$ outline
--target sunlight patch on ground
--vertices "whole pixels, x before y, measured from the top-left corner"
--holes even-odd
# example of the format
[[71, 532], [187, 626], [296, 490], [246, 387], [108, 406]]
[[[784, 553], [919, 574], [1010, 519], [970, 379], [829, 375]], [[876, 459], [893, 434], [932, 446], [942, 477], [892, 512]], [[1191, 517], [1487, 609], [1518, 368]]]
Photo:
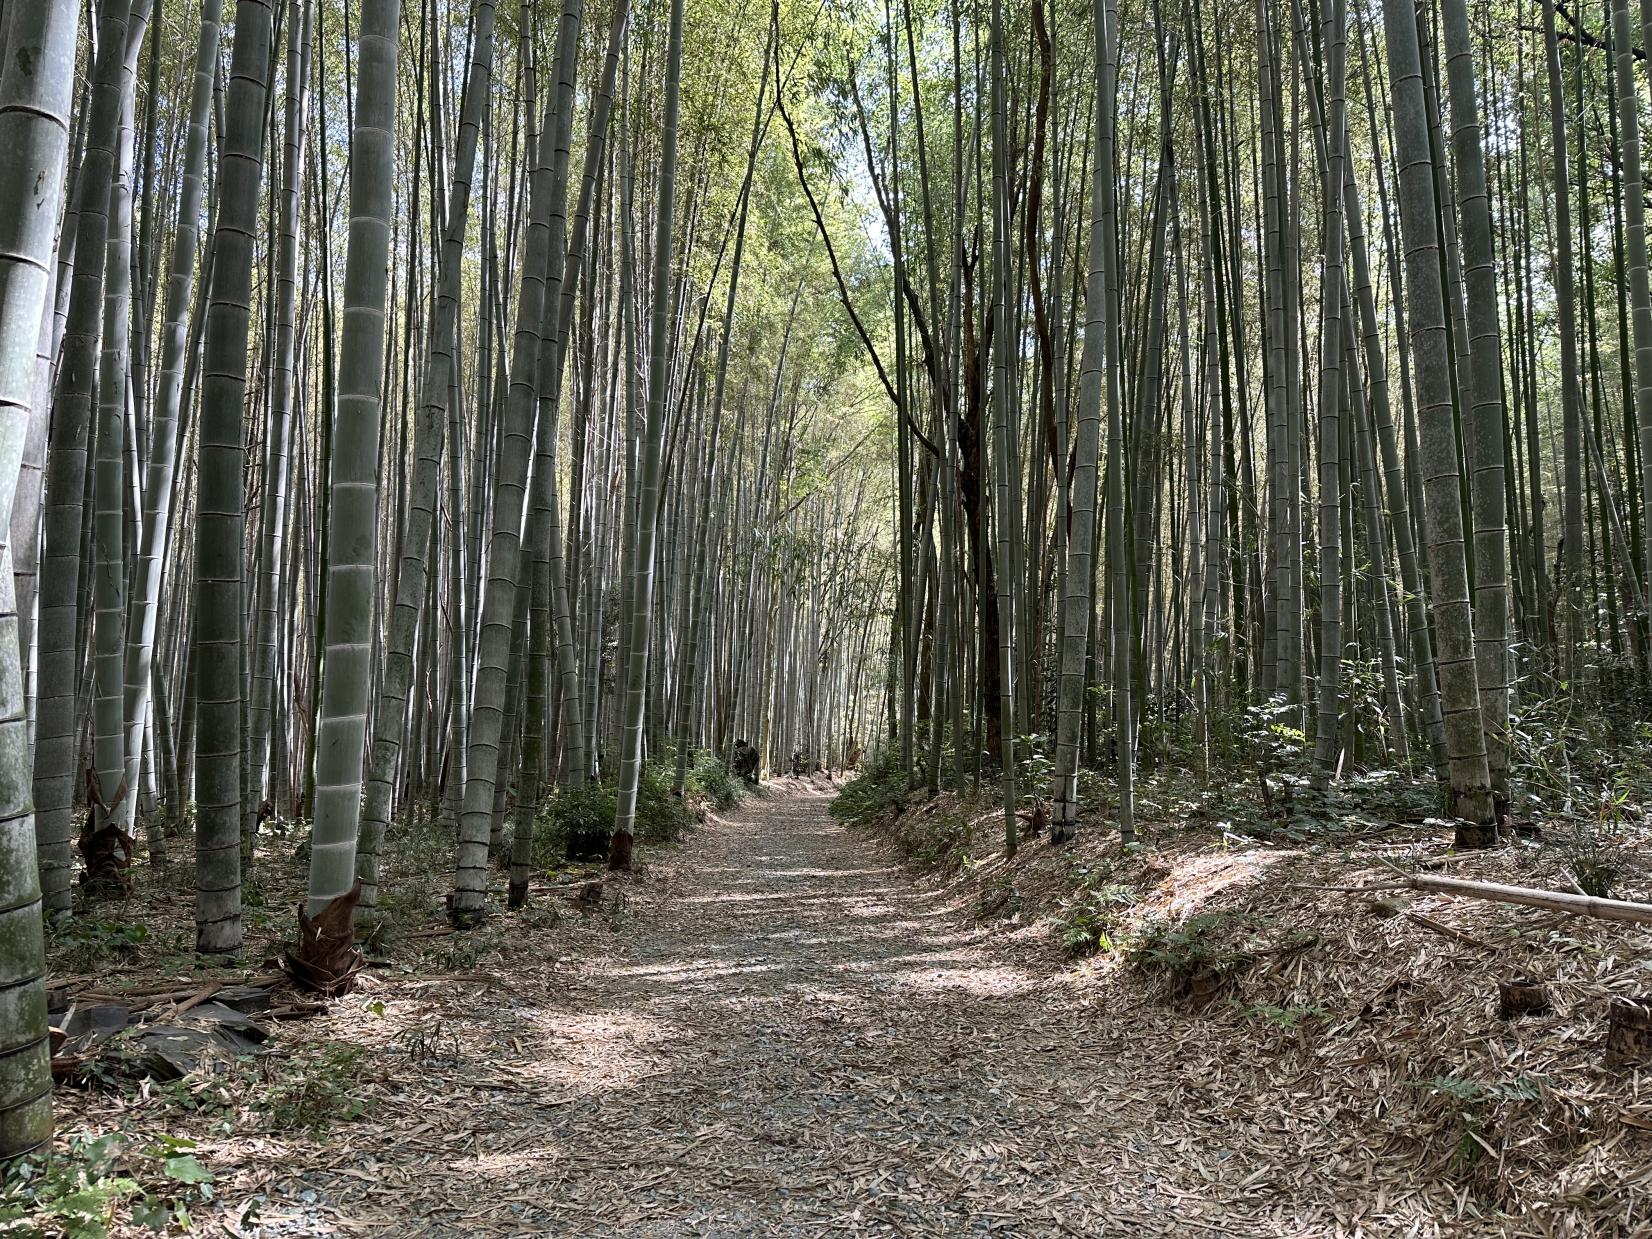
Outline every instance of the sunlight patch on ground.
[[652, 1074], [665, 1057], [667, 1045], [688, 1039], [680, 1026], [638, 1014], [588, 1014], [562, 1012], [548, 1013], [530, 1021], [547, 1056], [515, 1066], [511, 1073], [519, 1078], [571, 1086], [574, 1095], [587, 1095], [600, 1091], [633, 1085]]
[[1238, 852], [1226, 850], [1191, 854], [1177, 859], [1168, 873], [1135, 908], [1136, 915], [1148, 919], [1161, 918], [1180, 921], [1197, 914], [1209, 902], [1232, 887], [1254, 883], [1263, 876], [1265, 870], [1296, 854], [1292, 851], [1265, 851], [1259, 850]]
[[765, 870], [765, 875], [772, 877], [805, 879], [822, 878], [830, 880], [859, 878], [878, 879], [887, 879], [889, 875], [886, 870], [870, 868], [858, 869], [836, 868], [791, 868]]
[[952, 939], [963, 944], [949, 949], [946, 941], [937, 941], [932, 944], [935, 949], [913, 951], [887, 957], [881, 962], [887, 965], [939, 965], [953, 964], [975, 966], [981, 962], [981, 954], [965, 939]]
[[730, 891], [723, 894], [687, 897], [679, 901], [686, 905], [767, 904], [780, 903], [794, 906], [799, 905], [843, 902], [843, 896], [814, 896], [801, 898], [794, 894], [785, 892], [749, 893]]
[[650, 978], [666, 984], [715, 980], [724, 977], [772, 972], [783, 966], [777, 963], [759, 962], [742, 963], [724, 962], [708, 959], [699, 959], [682, 963], [617, 966], [612, 969], [612, 976]]
[[491, 1153], [460, 1159], [453, 1164], [457, 1172], [475, 1174], [479, 1182], [520, 1181], [533, 1181], [546, 1159], [562, 1156], [566, 1151], [559, 1142], [548, 1141], [519, 1151]]
[[1019, 970], [1006, 967], [989, 967], [976, 963], [966, 967], [933, 969], [926, 971], [908, 971], [897, 974], [894, 979], [906, 988], [925, 993], [946, 992], [960, 993], [985, 999], [1016, 996], [1032, 992], [1036, 987], [1036, 979]]

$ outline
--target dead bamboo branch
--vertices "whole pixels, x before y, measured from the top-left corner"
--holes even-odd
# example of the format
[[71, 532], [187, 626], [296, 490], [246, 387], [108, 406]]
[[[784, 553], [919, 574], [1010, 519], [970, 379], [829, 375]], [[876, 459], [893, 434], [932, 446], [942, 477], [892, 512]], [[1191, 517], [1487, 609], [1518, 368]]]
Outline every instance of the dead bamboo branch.
[[1652, 904], [1570, 894], [1532, 888], [1414, 873], [1406, 878], [1406, 885], [1415, 890], [1532, 907], [1629, 923], [1652, 924]]

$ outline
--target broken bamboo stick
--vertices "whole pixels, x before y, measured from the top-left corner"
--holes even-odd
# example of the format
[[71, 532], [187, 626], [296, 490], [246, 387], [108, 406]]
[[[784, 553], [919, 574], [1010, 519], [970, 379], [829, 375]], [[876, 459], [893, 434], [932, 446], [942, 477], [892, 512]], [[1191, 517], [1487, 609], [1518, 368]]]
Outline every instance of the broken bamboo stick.
[[1405, 877], [1405, 885], [1415, 890], [1532, 907], [1629, 923], [1652, 924], [1652, 904], [1641, 903], [1479, 881], [1443, 877], [1426, 874], [1412, 874]]

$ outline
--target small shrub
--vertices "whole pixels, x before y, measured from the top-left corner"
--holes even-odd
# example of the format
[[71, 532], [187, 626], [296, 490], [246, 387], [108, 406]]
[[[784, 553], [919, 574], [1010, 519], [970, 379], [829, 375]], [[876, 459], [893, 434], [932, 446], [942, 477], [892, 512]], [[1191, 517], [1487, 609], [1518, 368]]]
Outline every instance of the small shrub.
[[1137, 898], [1135, 891], [1125, 885], [1109, 884], [1097, 888], [1085, 890], [1058, 921], [1063, 950], [1070, 955], [1085, 956], [1112, 950], [1116, 944], [1113, 935], [1116, 928], [1116, 910], [1134, 905]]
[[900, 820], [891, 840], [905, 859], [920, 867], [943, 867], [949, 872], [964, 868], [970, 863], [970, 824], [964, 816], [953, 812], [928, 813], [917, 812]]
[[907, 782], [897, 753], [885, 750], [863, 768], [863, 773], [846, 785], [831, 805], [831, 813], [841, 820], [856, 825], [868, 825], [893, 816], [906, 804]]
[[307, 1131], [316, 1136], [324, 1136], [333, 1124], [357, 1118], [366, 1111], [367, 1101], [357, 1095], [358, 1076], [368, 1054], [364, 1047], [336, 1042], [323, 1045], [318, 1052], [289, 1060], [287, 1073], [270, 1078], [252, 1108], [271, 1131]]
[[611, 783], [588, 783], [578, 788], [558, 788], [546, 798], [538, 817], [534, 845], [534, 863], [541, 869], [555, 869], [567, 860], [597, 858], [605, 855], [616, 812], [616, 796]]
[[[617, 809], [617, 791], [614, 783], [605, 781], [576, 788], [559, 788], [550, 794], [541, 808], [535, 833], [534, 864], [542, 870], [555, 869], [566, 861], [596, 861], [606, 857]], [[691, 809], [671, 791], [674, 771], [665, 765], [648, 765], [640, 772], [634, 826], [637, 841], [646, 845], [674, 841], [694, 819]]]
[[1331, 1012], [1321, 1005], [1294, 1004], [1283, 1006], [1260, 1003], [1239, 1007], [1239, 1013], [1247, 1018], [1260, 1019], [1283, 1029], [1296, 1029], [1311, 1021], [1330, 1018]]
[[1498, 1108], [1507, 1104], [1534, 1101], [1543, 1097], [1543, 1077], [1521, 1075], [1511, 1079], [1484, 1081], [1443, 1073], [1425, 1081], [1412, 1081], [1411, 1085], [1438, 1100], [1445, 1112], [1455, 1139], [1451, 1157], [1453, 1168], [1460, 1172], [1472, 1171], [1489, 1154], [1486, 1136], [1495, 1131]]
[[661, 765], [646, 765], [640, 773], [636, 810], [635, 829], [637, 841], [646, 844], [657, 844], [675, 841], [694, 819], [691, 809], [672, 792], [674, 773], [671, 767]]
[[1231, 942], [1232, 932], [1254, 919], [1247, 914], [1221, 911], [1200, 914], [1178, 924], [1160, 920], [1152, 923], [1126, 947], [1126, 957], [1135, 969], [1168, 975], [1174, 996], [1197, 1009], [1203, 1007], [1231, 986], [1234, 979], [1253, 959], [1252, 952]]
[[[1006, 873], [998, 875], [990, 880], [981, 894], [979, 902], [979, 913], [984, 916], [1013, 917], [1022, 910], [1023, 896], [1010, 875]], [[974, 863], [965, 856], [964, 865], [966, 870]]]
[[[190, 1204], [212, 1201], [214, 1177], [193, 1155], [194, 1142], [166, 1135], [137, 1147], [123, 1131], [94, 1136], [88, 1133], [71, 1134], [64, 1152], [31, 1154], [7, 1166], [0, 1181], [0, 1233], [28, 1235], [60, 1235], [68, 1239], [104, 1239], [123, 1206], [128, 1208], [132, 1223], [160, 1232], [176, 1225], [187, 1230], [191, 1226]], [[155, 1184], [148, 1191], [139, 1178]]]
[[118, 1163], [127, 1141], [116, 1132], [97, 1137], [82, 1134], [71, 1136], [67, 1152], [60, 1155], [30, 1155], [7, 1167], [0, 1195], [0, 1223], [9, 1228], [14, 1224], [47, 1223], [50, 1228], [24, 1229], [22, 1233], [60, 1233], [70, 1239], [103, 1239], [118, 1207], [141, 1191], [135, 1180], [118, 1172]]
[[1186, 975], [1205, 970], [1229, 970], [1250, 960], [1249, 953], [1220, 940], [1224, 933], [1249, 920], [1244, 914], [1220, 911], [1197, 915], [1179, 924], [1157, 919], [1129, 946], [1128, 956], [1133, 965], [1144, 970]]
[[690, 781], [712, 806], [721, 811], [733, 809], [744, 797], [745, 789], [740, 780], [735, 777], [726, 764], [711, 751], [702, 749], [697, 751], [690, 773]]
[[1559, 848], [1577, 888], [1587, 896], [1610, 899], [1621, 878], [1636, 868], [1629, 857], [1610, 840], [1621, 829], [1628, 807], [1628, 793], [1624, 789], [1600, 793], [1594, 822], [1579, 822], [1570, 835], [1560, 839]]
[[1580, 824], [1569, 838], [1561, 844], [1561, 850], [1574, 882], [1583, 894], [1598, 898], [1610, 898], [1625, 867], [1622, 856], [1605, 841], [1599, 832], [1589, 825]]

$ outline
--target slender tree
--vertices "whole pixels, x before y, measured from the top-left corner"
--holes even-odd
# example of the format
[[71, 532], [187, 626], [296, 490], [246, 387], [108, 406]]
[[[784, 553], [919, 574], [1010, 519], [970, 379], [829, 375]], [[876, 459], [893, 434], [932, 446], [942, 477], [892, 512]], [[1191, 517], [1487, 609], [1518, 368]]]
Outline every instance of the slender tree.
[[342, 983], [339, 952], [350, 944], [350, 920], [359, 891], [355, 861], [369, 702], [377, 544], [382, 379], [395, 162], [396, 93], [400, 0], [365, 0], [358, 36], [359, 59], [350, 169], [350, 218], [344, 289], [337, 422], [331, 456], [324, 667], [317, 728], [315, 817], [312, 828], [307, 905], [294, 958], [318, 970], [323, 989]]
[[1322, 784], [1338, 761], [1340, 701], [1343, 652], [1342, 505], [1344, 375], [1341, 366], [1343, 355], [1343, 194], [1346, 126], [1345, 122], [1346, 0], [1323, 0], [1322, 42], [1327, 60], [1327, 153], [1321, 186], [1324, 212], [1321, 294], [1321, 364], [1318, 406], [1320, 631], [1315, 763]]
[[683, 40], [683, 0], [671, 0], [666, 61], [653, 259], [648, 392], [645, 423], [639, 445], [636, 537], [632, 559], [632, 586], [621, 621], [626, 631], [623, 727], [615, 820], [608, 862], [611, 869], [628, 870], [632, 863], [638, 790], [642, 773], [644, 696], [654, 587], [657, 520], [668, 381], [667, 344], [669, 340], [678, 136]]
[[[87, 452], [98, 354], [109, 221], [109, 201], [115, 173], [129, 0], [103, 0], [97, 12], [98, 52], [85, 118], [85, 150], [76, 178], [74, 262], [54, 396], [42, 548], [34, 798], [38, 813], [42, 889], [48, 916], [69, 913], [71, 812], [78, 767], [76, 712], [79, 683], [77, 644]], [[125, 850], [113, 845], [105, 853], [112, 858]]]
[[[0, 152], [10, 173], [0, 183], [0, 529], [9, 529], [24, 441], [36, 388], [36, 345], [47, 304], [63, 191], [80, 8], [76, 0], [42, 0], [38, 3], [7, 5], [0, 19], [6, 54], [0, 76]], [[0, 1098], [0, 1160], [8, 1160], [45, 1144], [52, 1131], [52, 1079], [47, 1021], [41, 891], [37, 875], [23, 685], [9, 546], [0, 555], [0, 846]]]
[[477, 0], [471, 55], [458, 125], [437, 286], [436, 313], [421, 387], [420, 408], [414, 432], [414, 464], [405, 504], [395, 589], [383, 657], [359, 832], [357, 872], [363, 883], [361, 910], [369, 914], [377, 906], [380, 846], [390, 815], [393, 784], [405, 739], [415, 637], [429, 582], [427, 560], [439, 482], [442, 423], [453, 382], [455, 337], [459, 310], [464, 240], [469, 222], [480, 133], [493, 74], [496, 6], [493, 0]]
[[1395, 151], [1400, 167], [1400, 216], [1405, 245], [1408, 320], [1417, 403], [1432, 571], [1430, 579], [1437, 643], [1442, 713], [1453, 809], [1460, 846], [1482, 846], [1497, 837], [1476, 666], [1460, 495], [1460, 471], [1452, 399], [1434, 191], [1433, 159], [1430, 151], [1416, 16], [1410, 0], [1383, 0], [1395, 129]]
[[[474, 926], [484, 920], [487, 864], [496, 785], [499, 774], [510, 640], [517, 601], [521, 530], [536, 409], [538, 364], [552, 239], [551, 219], [564, 208], [567, 158], [557, 167], [548, 137], [554, 130], [560, 87], [551, 92], [530, 182], [528, 217], [519, 265], [521, 269], [507, 403], [499, 439], [486, 586], [481, 606], [472, 713], [466, 759], [466, 779], [455, 880], [449, 915], [458, 927]], [[566, 0], [558, 29], [554, 83], [571, 74], [583, 9], [579, 0]]]
[[1105, 377], [1102, 369], [1113, 345], [1106, 335], [1109, 322], [1105, 256], [1116, 250], [1115, 190], [1112, 181], [1114, 87], [1106, 0], [1094, 0], [1092, 7], [1096, 60], [1096, 105], [1099, 115], [1100, 153], [1091, 165], [1090, 218], [1083, 349], [1071, 495], [1069, 507], [1061, 640], [1052, 841], [1063, 842], [1073, 837], [1079, 812], [1077, 780], [1093, 596], [1097, 490]]
[[201, 369], [201, 408], [197, 434], [196, 645], [196, 914], [198, 951], [231, 954], [241, 947], [242, 717], [244, 487], [244, 407], [254, 251], [264, 154], [264, 112], [273, 38], [271, 0], [237, 0], [233, 51], [223, 113], [222, 156]]
[[[161, 362], [152, 418], [149, 458], [143, 486], [144, 514], [128, 612], [125, 666], [125, 784], [136, 788], [141, 774], [146, 725], [150, 719], [154, 676], [154, 657], [172, 516], [187, 338], [194, 291], [214, 80], [221, 27], [222, 0], [202, 0], [198, 36], [193, 63], [192, 91], [182, 165], [178, 215], [168, 269], [161, 335]], [[170, 812], [179, 812], [183, 806], [171, 802]]]

